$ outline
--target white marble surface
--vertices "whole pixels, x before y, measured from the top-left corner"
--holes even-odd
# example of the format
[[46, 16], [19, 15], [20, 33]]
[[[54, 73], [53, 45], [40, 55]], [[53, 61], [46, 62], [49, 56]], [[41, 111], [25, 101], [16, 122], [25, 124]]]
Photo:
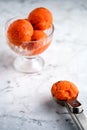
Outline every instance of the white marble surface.
[[[86, 102], [87, 96], [87, 0], [37, 0], [7, 0], [0, 0], [0, 130], [78, 130], [69, 115], [67, 111], [61, 106], [55, 103], [52, 98], [50, 91], [52, 84], [57, 81], [62, 80], [69, 80], [73, 82], [78, 86], [79, 90], [79, 99], [83, 105], [84, 111], [87, 115], [87, 100]], [[23, 74], [18, 72], [13, 68], [12, 64], [14, 59], [16, 55], [11, 51], [7, 45], [6, 40], [4, 27], [7, 20], [12, 17], [17, 15], [27, 17], [29, 11], [36, 7], [40, 7], [38, 6], [43, 6], [48, 8], [52, 11], [54, 19], [55, 31], [53, 41], [51, 45], [46, 52], [41, 55], [45, 61], [45, 66], [43, 70], [37, 74], [29, 75], [31, 74]]]

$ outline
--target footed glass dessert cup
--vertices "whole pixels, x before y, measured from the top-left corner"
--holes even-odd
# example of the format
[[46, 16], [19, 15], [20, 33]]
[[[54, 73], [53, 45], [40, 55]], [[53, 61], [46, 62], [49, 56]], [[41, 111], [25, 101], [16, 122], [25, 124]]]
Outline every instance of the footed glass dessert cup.
[[43, 58], [38, 55], [42, 53], [50, 46], [50, 45], [52, 41], [54, 30], [54, 26], [53, 24], [46, 30], [43, 31], [46, 33], [47, 37], [45, 38], [43, 38], [39, 40], [32, 41], [26, 42], [22, 42], [20, 46], [15, 45], [10, 41], [9, 40], [7, 35], [7, 31], [10, 24], [15, 20], [17, 19], [15, 18], [11, 18], [13, 19], [8, 20], [6, 24], [6, 34], [7, 42], [11, 50], [12, 50], [18, 55], [14, 61], [13, 66], [14, 64], [14, 68], [20, 72], [29, 73], [36, 73], [40, 71], [44, 66], [44, 62]]

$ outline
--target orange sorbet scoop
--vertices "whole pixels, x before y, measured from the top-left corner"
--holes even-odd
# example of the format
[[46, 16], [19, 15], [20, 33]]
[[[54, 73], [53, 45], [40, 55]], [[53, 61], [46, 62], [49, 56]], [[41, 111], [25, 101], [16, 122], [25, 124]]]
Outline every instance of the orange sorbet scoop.
[[36, 8], [30, 12], [28, 16], [28, 20], [30, 21], [33, 26], [35, 30], [44, 30], [48, 28], [49, 28], [53, 21], [52, 13], [46, 8], [42, 7], [38, 7], [40, 8]]
[[31, 37], [31, 41], [27, 44], [25, 44], [21, 47], [26, 48], [27, 48], [27, 50], [37, 51], [35, 50], [38, 49], [42, 47], [44, 42], [44, 40], [42, 39], [46, 38], [47, 38], [47, 37], [46, 33], [40, 30], [35, 30], [34, 29], [33, 34]]
[[17, 46], [19, 46], [23, 43], [29, 42], [31, 39], [31, 37], [33, 33], [33, 28], [31, 24], [28, 20], [24, 19], [19, 19], [10, 24], [7, 31], [7, 35], [9, 42]]
[[64, 101], [76, 99], [78, 95], [79, 92], [77, 86], [73, 83], [69, 81], [59, 81], [57, 82], [52, 85], [51, 92], [54, 98], [60, 100], [64, 100]]
[[30, 55], [36, 55], [42, 53], [46, 48], [47, 50], [47, 48], [50, 44], [49, 40], [48, 42], [48, 37], [46, 33], [40, 30], [34, 30], [33, 35], [32, 34], [31, 41], [27, 44], [25, 44], [21, 47], [26, 48], [28, 48], [26, 49], [30, 51]]
[[33, 34], [31, 38], [32, 41], [36, 41], [47, 37], [46, 33], [40, 30], [34, 30]]

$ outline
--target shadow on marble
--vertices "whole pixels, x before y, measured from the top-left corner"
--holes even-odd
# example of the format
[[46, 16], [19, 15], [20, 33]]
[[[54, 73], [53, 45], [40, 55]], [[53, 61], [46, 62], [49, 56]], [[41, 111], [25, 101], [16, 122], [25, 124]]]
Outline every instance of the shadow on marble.
[[66, 126], [67, 125], [68, 130], [70, 128], [72, 130], [76, 129], [77, 130], [76, 124], [74, 123], [71, 117], [65, 107], [60, 105], [61, 104], [57, 104], [53, 99], [52, 99], [45, 101], [43, 104], [44, 107], [45, 105], [45, 110], [47, 110], [49, 115], [50, 114], [51, 114], [53, 119], [54, 120], [58, 123], [60, 124], [60, 119], [62, 120], [62, 124], [63, 122]]
[[60, 115], [61, 114], [68, 114], [68, 113], [65, 109], [65, 107], [60, 105], [61, 104], [57, 104], [53, 99], [49, 99], [51, 100], [47, 100], [43, 102], [43, 107], [44, 105], [45, 109], [52, 113], [52, 112], [56, 112], [55, 113]]

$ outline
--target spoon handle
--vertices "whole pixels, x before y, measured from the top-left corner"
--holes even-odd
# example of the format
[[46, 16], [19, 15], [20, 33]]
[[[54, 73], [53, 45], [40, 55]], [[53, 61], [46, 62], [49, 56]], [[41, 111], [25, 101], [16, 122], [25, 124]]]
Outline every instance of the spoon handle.
[[80, 102], [76, 100], [71, 100], [73, 101], [65, 102], [65, 106], [67, 109], [72, 118], [79, 129], [80, 130], [87, 130], [87, 119], [83, 112], [82, 106]]

